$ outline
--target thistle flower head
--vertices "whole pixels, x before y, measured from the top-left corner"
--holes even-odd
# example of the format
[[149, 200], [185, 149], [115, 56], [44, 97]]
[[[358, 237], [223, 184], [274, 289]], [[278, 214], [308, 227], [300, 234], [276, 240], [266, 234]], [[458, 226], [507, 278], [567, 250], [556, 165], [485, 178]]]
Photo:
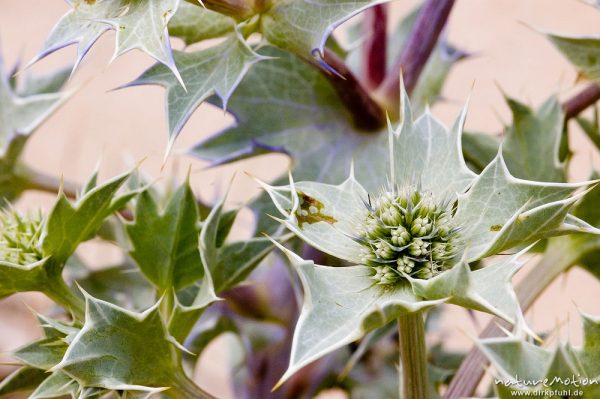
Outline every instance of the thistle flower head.
[[14, 264], [25, 265], [37, 262], [43, 258], [41, 251], [37, 244], [40, 239], [42, 219], [41, 214], [38, 213], [26, 215], [20, 215], [17, 211], [10, 209], [0, 211], [0, 261], [6, 262]]
[[374, 197], [369, 196], [369, 201], [365, 203], [366, 211], [364, 219], [358, 225], [359, 234], [356, 240], [363, 245], [361, 263], [373, 268], [372, 279], [383, 285], [393, 284], [404, 279], [406, 275], [422, 279], [427, 279], [435, 276], [452, 267], [457, 254], [459, 229], [452, 222], [452, 206], [449, 201], [436, 202], [432, 194], [415, 190], [395, 188], [391, 190], [384, 190]]

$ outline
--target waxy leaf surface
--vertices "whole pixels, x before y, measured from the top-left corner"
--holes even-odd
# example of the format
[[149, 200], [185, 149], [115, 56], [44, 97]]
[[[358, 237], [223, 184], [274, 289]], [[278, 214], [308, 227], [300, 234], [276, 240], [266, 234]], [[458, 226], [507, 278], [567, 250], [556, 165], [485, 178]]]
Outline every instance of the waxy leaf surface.
[[177, 11], [168, 24], [169, 33], [173, 36], [181, 38], [188, 45], [208, 39], [219, 37], [227, 33], [232, 32], [235, 28], [235, 21], [231, 18], [216, 12], [204, 8], [199, 4], [192, 4], [182, 0]]
[[79, 382], [82, 387], [104, 388], [111, 390], [155, 391], [171, 386], [179, 369], [179, 359], [178, 350], [174, 341], [169, 335], [156, 306], [143, 313], [134, 313], [104, 301], [98, 300], [86, 294], [86, 318], [83, 327], [74, 337], [60, 363], [54, 367], [52, 371], [61, 371]]
[[120, 196], [116, 193], [129, 177], [129, 172], [109, 180], [101, 185], [93, 188], [83, 194], [75, 203], [71, 203], [62, 192], [49, 215], [44, 227], [42, 246], [43, 253], [47, 256], [51, 256], [57, 262], [64, 262], [70, 257], [81, 242], [91, 239], [109, 216], [123, 207], [133, 194], [125, 194]]
[[95, 1], [81, 0], [68, 0], [71, 9], [58, 21], [38, 54], [31, 62], [36, 62], [51, 53], [69, 45], [77, 44], [77, 56], [73, 71], [77, 68], [94, 43], [107, 31], [112, 28], [117, 31], [115, 57], [120, 55], [132, 49], [139, 49], [168, 66], [175, 75], [179, 76], [173, 59], [167, 27], [169, 21], [176, 11], [180, 0], [99, 0]]
[[199, 219], [196, 199], [189, 185], [185, 183], [173, 195], [162, 211], [152, 195], [146, 190], [140, 194], [136, 205], [135, 222], [127, 225], [126, 229], [133, 246], [131, 254], [146, 277], [162, 291], [173, 289], [178, 290], [193, 283], [203, 277], [204, 273], [199, 251]]
[[184, 89], [168, 68], [163, 65], [154, 65], [129, 85], [140, 85], [147, 84], [163, 86], [167, 92], [167, 109], [170, 143], [172, 144], [184, 125], [199, 105], [215, 93], [221, 100], [225, 109], [229, 98], [252, 65], [264, 59], [253, 51], [239, 34], [235, 33], [230, 35], [226, 40], [216, 46], [190, 53], [176, 52], [174, 56], [186, 88]]
[[262, 13], [260, 19], [262, 35], [272, 44], [285, 50], [293, 52], [305, 58], [310, 57], [316, 51], [322, 51], [328, 37], [338, 25], [364, 10], [377, 4], [383, 4], [389, 0], [274, 0], [266, 12]]

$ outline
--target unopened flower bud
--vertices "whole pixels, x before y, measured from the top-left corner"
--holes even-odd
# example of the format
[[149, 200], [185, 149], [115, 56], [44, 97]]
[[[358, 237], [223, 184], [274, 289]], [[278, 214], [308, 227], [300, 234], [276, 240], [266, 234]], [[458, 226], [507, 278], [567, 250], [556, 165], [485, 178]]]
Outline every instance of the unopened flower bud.
[[417, 217], [413, 222], [411, 229], [411, 234], [417, 237], [421, 237], [426, 235], [430, 233], [432, 229], [432, 224], [430, 219], [426, 217]]
[[427, 252], [427, 248], [429, 247], [430, 243], [426, 241], [420, 239], [416, 239], [414, 240], [413, 240], [408, 249], [410, 254], [417, 257], [422, 256], [424, 256]]
[[392, 243], [396, 246], [404, 246], [410, 241], [411, 237], [407, 229], [403, 226], [399, 226], [399, 227], [391, 231], [391, 239]]

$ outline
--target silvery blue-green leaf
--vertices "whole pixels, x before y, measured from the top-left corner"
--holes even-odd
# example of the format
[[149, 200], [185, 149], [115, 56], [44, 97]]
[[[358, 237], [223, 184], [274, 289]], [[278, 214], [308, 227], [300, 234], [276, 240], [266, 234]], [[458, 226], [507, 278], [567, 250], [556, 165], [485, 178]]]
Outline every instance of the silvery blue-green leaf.
[[451, 129], [447, 128], [427, 111], [414, 121], [409, 98], [406, 91], [401, 89], [401, 123], [395, 130], [390, 132], [390, 155], [391, 181], [401, 187], [418, 186], [425, 192], [431, 192], [436, 198], [453, 197], [458, 193], [464, 192], [476, 176], [466, 165], [462, 154], [461, 141], [461, 136], [466, 116], [466, 106]]
[[207, 9], [201, 6], [200, 3], [192, 4], [182, 0], [177, 11], [168, 24], [169, 33], [173, 36], [181, 38], [188, 45], [204, 40], [219, 37], [231, 32], [235, 29], [235, 21], [231, 18], [224, 15]]
[[53, 367], [52, 371], [61, 371], [84, 387], [103, 388], [111, 390], [126, 390], [156, 392], [173, 385], [176, 381], [180, 368], [177, 344], [168, 333], [166, 326], [161, 318], [157, 305], [142, 313], [134, 313], [107, 302], [98, 300], [86, 293], [86, 318], [83, 327], [74, 337], [60, 363]]
[[285, 50], [293, 52], [305, 58], [310, 57], [316, 51], [322, 52], [327, 38], [338, 25], [368, 8], [378, 4], [383, 4], [389, 0], [353, 0], [349, 1], [341, 0], [275, 0], [265, 12], [261, 13], [260, 17], [261, 31], [264, 37], [272, 44]]
[[28, 73], [26, 74], [24, 84], [17, 91], [18, 95], [22, 97], [26, 97], [35, 95], [57, 93], [63, 88], [68, 81], [72, 67], [66, 67], [46, 74], [40, 75]]
[[454, 218], [455, 222], [464, 229], [461, 233], [466, 245], [466, 258], [470, 261], [494, 254], [519, 244], [573, 232], [597, 232], [591, 226], [579, 223], [579, 221], [567, 216], [569, 210], [581, 194], [573, 195], [576, 190], [589, 185], [591, 182], [575, 183], [543, 183], [517, 179], [510, 174], [500, 152], [492, 163], [476, 178], [467, 193], [459, 196], [457, 212]]
[[380, 286], [371, 279], [372, 273], [371, 269], [365, 266], [335, 267], [321, 266], [302, 259], [287, 249], [280, 247], [289, 258], [300, 277], [304, 291], [304, 304], [295, 330], [289, 367], [280, 381], [281, 384], [301, 368], [323, 356], [358, 339], [371, 330], [382, 326], [404, 314], [423, 310], [436, 305], [444, 300], [423, 300], [415, 295], [409, 283], [395, 286]]
[[564, 114], [557, 98], [553, 96], [547, 100], [535, 111], [523, 104], [511, 98], [506, 99], [513, 116], [513, 123], [506, 131], [506, 135], [502, 145], [502, 153], [505, 161], [512, 175], [516, 177], [535, 181], [558, 182], [564, 182], [566, 178], [565, 164], [559, 160], [559, 154], [564, 124]]
[[131, 198], [132, 194], [125, 194], [119, 197], [117, 192], [129, 177], [130, 172], [128, 172], [109, 180], [87, 192], [74, 203], [70, 202], [62, 192], [59, 197], [48, 217], [44, 227], [44, 231], [41, 246], [44, 254], [51, 257], [58, 262], [65, 262], [81, 242], [91, 239], [104, 222], [110, 215], [124, 206], [126, 201]]
[[210, 96], [216, 94], [221, 100], [224, 108], [235, 89], [251, 67], [256, 63], [265, 59], [253, 51], [237, 31], [221, 43], [212, 47], [194, 52], [175, 52], [174, 57], [183, 81], [186, 87], [182, 87], [176, 78], [166, 66], [158, 64], [150, 68], [129, 85], [143, 85], [147, 84], [164, 86], [167, 92], [167, 106], [169, 134], [171, 145], [195, 109]]
[[41, 291], [49, 282], [45, 267], [48, 259], [44, 259], [28, 265], [21, 265], [0, 261], [0, 299], [14, 294], [20, 292]]
[[501, 376], [508, 377], [517, 375], [524, 380], [532, 380], [536, 381], [542, 379], [552, 359], [552, 355], [550, 351], [523, 340], [516, 337], [505, 337], [501, 338], [493, 338], [482, 340], [477, 343], [479, 348], [497, 369]]
[[7, 200], [12, 200], [30, 186], [27, 176], [28, 171], [18, 162], [26, 143], [32, 132], [71, 95], [67, 92], [59, 92], [65, 83], [68, 75], [63, 70], [51, 73], [45, 76], [29, 75], [19, 88], [16, 79], [11, 79], [4, 70], [2, 58], [0, 54], [0, 195]]
[[219, 299], [216, 295], [211, 270], [211, 265], [218, 263], [218, 250], [215, 245], [219, 232], [219, 220], [223, 204], [222, 201], [212, 209], [207, 218], [202, 225], [199, 244], [201, 261], [204, 272], [204, 278], [202, 279], [191, 303], [183, 303], [176, 295], [174, 312], [169, 321], [169, 333], [179, 341], [184, 341], [194, 325], [202, 314], [208, 305]]
[[52, 319], [42, 315], [37, 315], [38, 321], [43, 331], [43, 337], [21, 347], [12, 353], [11, 356], [24, 366], [32, 367], [46, 371], [52, 368], [61, 361], [68, 347], [68, 345], [80, 329], [73, 325], [69, 325], [60, 321]]
[[43, 338], [26, 345], [13, 352], [11, 357], [13, 357], [23, 364], [40, 369], [47, 370], [53, 367], [61, 361], [68, 346], [66, 342], [61, 338], [52, 337], [48, 338]]
[[595, 82], [600, 81], [600, 37], [594, 36], [571, 36], [548, 33], [545, 35], [557, 48], [577, 69], [580, 74], [584, 77]]
[[133, 247], [130, 253], [146, 277], [163, 292], [172, 289], [178, 290], [195, 282], [204, 276], [204, 270], [199, 251], [199, 230], [198, 225], [199, 219], [196, 199], [188, 183], [185, 183], [174, 193], [164, 208], [160, 210], [159, 205], [147, 190], [141, 193], [137, 201], [134, 222], [127, 224], [126, 229]]
[[0, 397], [21, 392], [27, 392], [35, 390], [38, 385], [47, 377], [47, 373], [43, 370], [25, 366], [19, 368], [3, 379], [0, 383]]
[[357, 229], [365, 215], [366, 209], [364, 204], [368, 199], [368, 194], [360, 184], [351, 176], [345, 182], [337, 186], [314, 182], [298, 182], [289, 186], [275, 187], [259, 182], [268, 194], [279, 211], [286, 218], [280, 221], [296, 235], [314, 247], [341, 259], [360, 264], [362, 245], [353, 239], [357, 234]]
[[30, 62], [33, 63], [62, 48], [73, 44], [77, 44], [77, 57], [73, 69], [76, 69], [91, 47], [103, 33], [110, 29], [109, 25], [100, 21], [102, 20], [119, 16], [126, 10], [127, 0], [100, 0], [96, 1], [78, 0], [69, 0], [67, 1], [71, 8], [57, 23], [50, 33], [38, 55]]
[[526, 248], [526, 250], [514, 255], [500, 260], [478, 270], [472, 271], [468, 264], [464, 262], [459, 263], [446, 272], [427, 280], [414, 278], [407, 276], [416, 295], [425, 299], [433, 300], [444, 299], [449, 303], [468, 308], [489, 313], [512, 323], [516, 322], [521, 312], [517, 298], [512, 285], [512, 277], [524, 264], [517, 258], [530, 248]]
[[174, 306], [172, 314], [168, 324], [169, 333], [178, 341], [184, 341], [196, 323], [208, 306], [219, 299], [215, 293], [214, 286], [212, 280], [209, 276], [210, 272], [206, 269], [206, 275], [195, 289], [191, 301], [186, 301], [175, 296]]
[[30, 399], [36, 399], [57, 398], [67, 396], [74, 398], [78, 397], [77, 394], [79, 390], [79, 386], [77, 382], [61, 371], [55, 371], [50, 374], [46, 373], [47, 378], [37, 387], [30, 397]]
[[143, 275], [138, 268], [132, 267], [132, 265], [118, 265], [97, 270], [94, 270], [85, 275], [77, 279], [78, 285], [98, 299], [109, 300], [122, 307], [132, 310], [146, 309], [154, 304], [156, 295], [156, 290]]
[[93, 387], [89, 388], [81, 387], [79, 383], [61, 371], [56, 371], [50, 374], [46, 373], [47, 378], [39, 385], [29, 398], [30, 399], [63, 398], [61, 397], [70, 396], [71, 398], [84, 399], [98, 399], [104, 397], [110, 392], [106, 389]]
[[[518, 178], [539, 181], [565, 182], [566, 178], [566, 163], [560, 160], [561, 142], [564, 123], [564, 115], [556, 96], [548, 98], [536, 111], [515, 99], [507, 97], [506, 101], [512, 113], [513, 120], [511, 125], [507, 126], [502, 145], [502, 153], [508, 168], [512, 175]], [[483, 133], [476, 133], [464, 132], [462, 138], [463, 153], [466, 161], [479, 171], [483, 170], [497, 155], [500, 144], [500, 140], [495, 136]]]
[[10, 143], [18, 136], [27, 136], [36, 128], [53, 112], [65, 101], [68, 96], [66, 93], [44, 93], [29, 95], [20, 95], [13, 90], [8, 81], [8, 77], [4, 73], [2, 64], [0, 61], [0, 148], [2, 149], [0, 155], [4, 156]]
[[117, 17], [102, 20], [112, 25], [116, 33], [116, 49], [113, 59], [133, 49], [141, 50], [169, 68], [178, 80], [183, 84], [175, 63], [171, 48], [167, 26], [170, 20], [177, 10], [180, 0], [129, 0], [127, 12]]
[[268, 238], [256, 238], [226, 243], [223, 236], [230, 228], [238, 212], [224, 212], [222, 201], [214, 206], [207, 218], [203, 223], [200, 241], [202, 258], [210, 272], [216, 292], [219, 293], [244, 280], [250, 273], [273, 249], [273, 243]]
[[170, 46], [167, 24], [176, 11], [180, 0], [100, 0], [91, 2], [86, 0], [68, 0], [71, 9], [58, 21], [38, 54], [30, 63], [34, 63], [55, 51], [72, 44], [78, 44], [77, 56], [73, 71], [77, 68], [85, 56], [98, 38], [112, 27], [117, 32], [116, 47], [114, 58], [132, 49], [140, 49], [171, 69], [175, 76], [179, 77]]
[[238, 284], [246, 279], [246, 278], [265, 257], [272, 252], [273, 248], [272, 242], [266, 238], [252, 238], [252, 239], [236, 241], [219, 247], [219, 254], [217, 264], [209, 265], [213, 278], [216, 293], [221, 292]]
[[[272, 48], [266, 48], [260, 52], [278, 59], [264, 61], [254, 66], [241, 83], [229, 102], [229, 109], [236, 118], [236, 125], [225, 130], [199, 144], [192, 150], [193, 154], [216, 165], [227, 163], [268, 152], [277, 152], [287, 154], [293, 159], [292, 171], [296, 180], [312, 180], [338, 184], [348, 177], [352, 160], [354, 160], [357, 180], [365, 185], [368, 190], [377, 190], [385, 183], [389, 174], [387, 140], [387, 129], [367, 134], [355, 128], [349, 115], [328, 81], [316, 70], [292, 55]], [[274, 212], [271, 207], [267, 213]]]

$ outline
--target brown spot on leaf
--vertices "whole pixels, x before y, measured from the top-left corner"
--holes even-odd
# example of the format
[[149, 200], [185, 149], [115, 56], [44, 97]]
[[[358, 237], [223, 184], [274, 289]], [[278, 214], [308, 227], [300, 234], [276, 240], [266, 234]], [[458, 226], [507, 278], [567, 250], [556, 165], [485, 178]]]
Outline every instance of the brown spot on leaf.
[[490, 227], [490, 231], [497, 232], [501, 230], [502, 229], [502, 225], [496, 224], [497, 225], [493, 225]]
[[296, 216], [298, 221], [299, 226], [301, 229], [304, 223], [313, 224], [313, 223], [324, 222], [331, 224], [338, 222], [334, 217], [327, 215], [323, 212], [324, 204], [316, 199], [303, 193], [299, 192], [298, 193], [300, 204], [299, 208], [296, 212]]

